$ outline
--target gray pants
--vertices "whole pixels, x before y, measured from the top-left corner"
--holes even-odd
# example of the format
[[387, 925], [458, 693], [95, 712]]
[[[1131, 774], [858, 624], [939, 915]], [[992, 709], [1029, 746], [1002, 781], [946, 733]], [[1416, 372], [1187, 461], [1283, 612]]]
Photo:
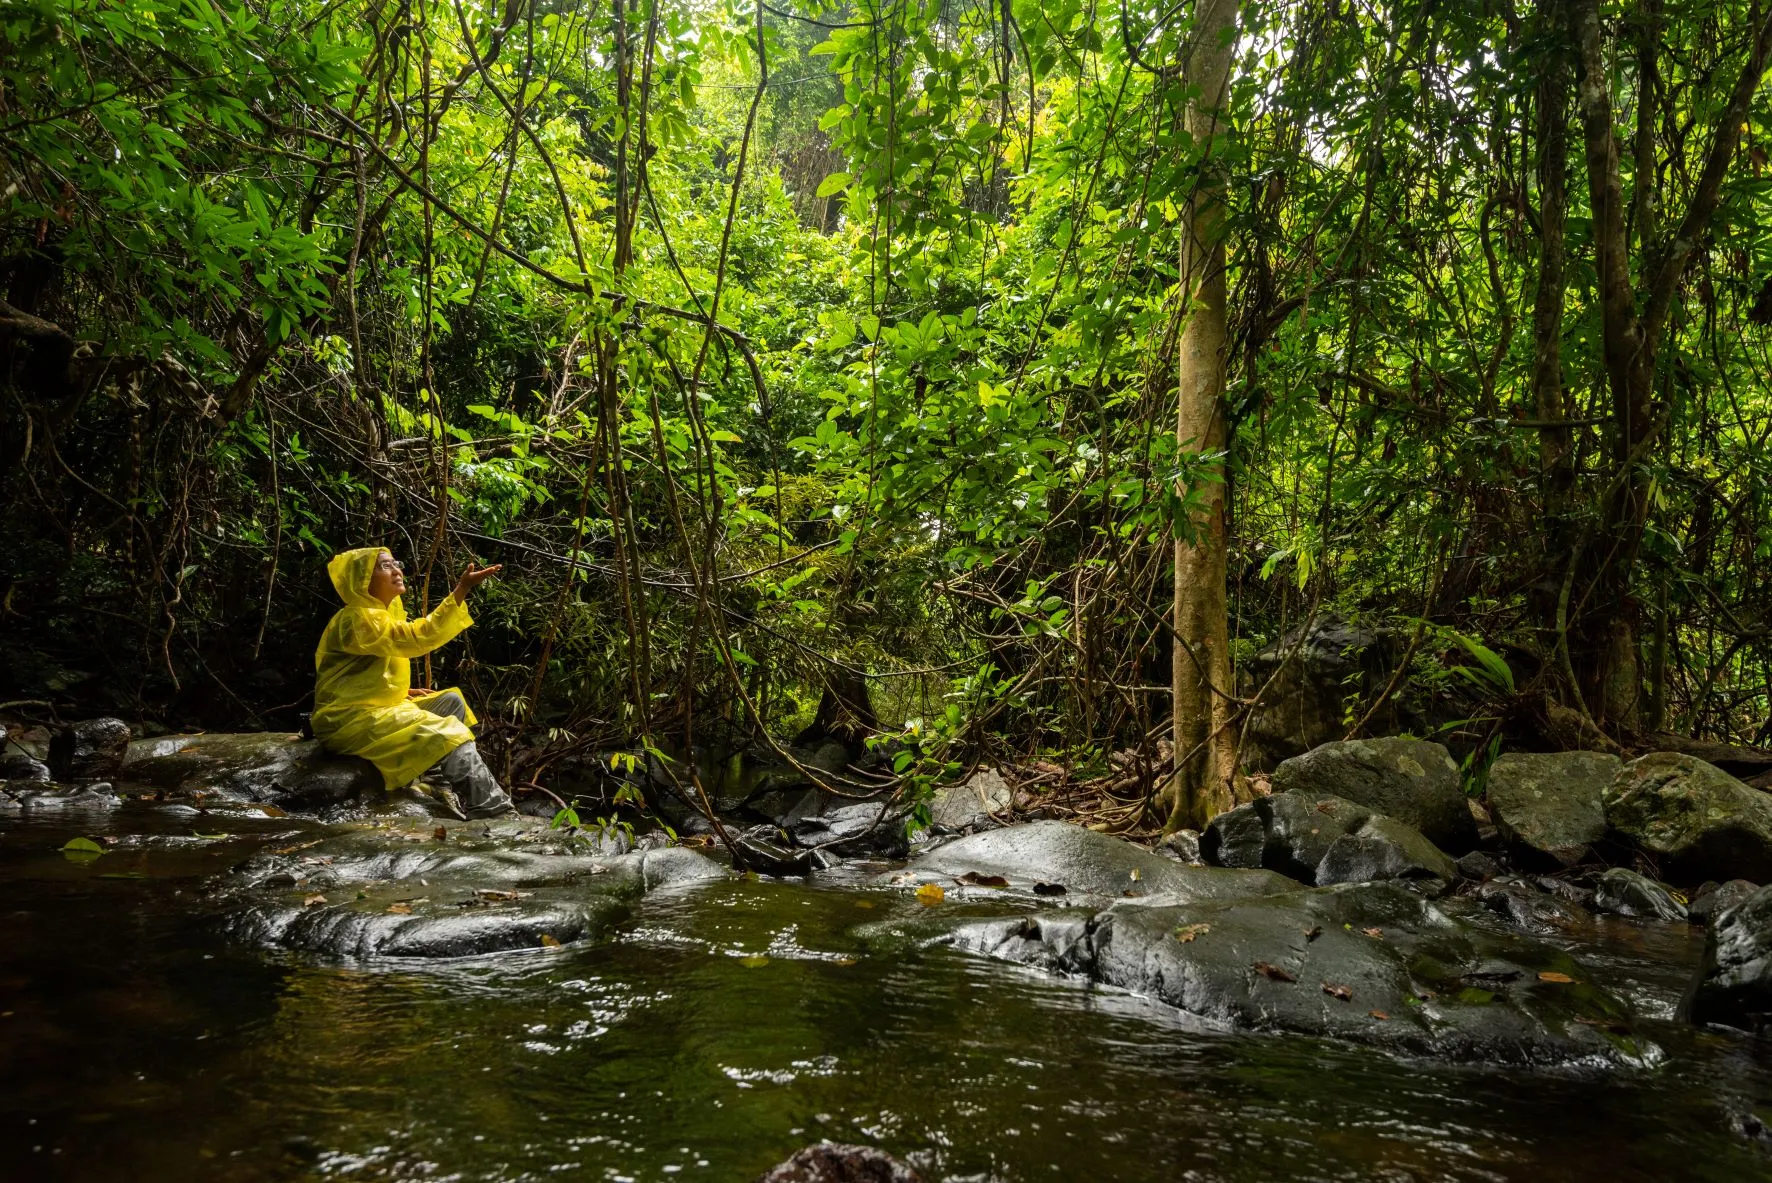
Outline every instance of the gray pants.
[[[498, 783], [479, 753], [475, 742], [470, 741], [457, 747], [432, 767], [427, 773], [443, 781], [456, 793], [469, 817], [487, 817], [510, 812], [513, 807], [509, 796]], [[421, 705], [424, 709], [434, 714], [466, 721], [467, 705], [456, 692], [447, 692]]]

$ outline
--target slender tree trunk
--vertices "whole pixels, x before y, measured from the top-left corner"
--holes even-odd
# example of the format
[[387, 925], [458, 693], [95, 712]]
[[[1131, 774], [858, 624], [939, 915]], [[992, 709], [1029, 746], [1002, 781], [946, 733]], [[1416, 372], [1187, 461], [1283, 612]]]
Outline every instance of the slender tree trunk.
[[[1227, 551], [1224, 467], [1221, 459], [1197, 492], [1201, 503], [1188, 531], [1179, 529], [1175, 544], [1173, 690], [1174, 771], [1167, 828], [1198, 826], [1235, 802], [1232, 791], [1236, 768], [1236, 737], [1230, 713], [1232, 686], [1226, 587]], [[1226, 103], [1234, 39], [1222, 31], [1236, 28], [1237, 0], [1199, 0], [1186, 78], [1199, 91], [1186, 112], [1186, 127], [1205, 155], [1182, 229], [1180, 245], [1181, 296], [1186, 303], [1179, 352], [1178, 442], [1183, 453], [1224, 453], [1228, 437], [1224, 401], [1227, 345], [1224, 225], [1225, 183], [1216, 159], [1218, 138], [1229, 131], [1220, 114]]]

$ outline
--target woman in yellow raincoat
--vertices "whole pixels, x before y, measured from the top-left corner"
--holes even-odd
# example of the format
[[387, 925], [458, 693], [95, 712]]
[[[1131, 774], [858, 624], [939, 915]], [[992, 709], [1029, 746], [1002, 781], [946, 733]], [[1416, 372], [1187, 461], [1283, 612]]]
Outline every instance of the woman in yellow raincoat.
[[330, 751], [365, 757], [377, 767], [390, 790], [429, 773], [453, 790], [469, 818], [487, 817], [514, 812], [511, 802], [479, 755], [470, 726], [477, 721], [459, 690], [432, 691], [411, 688], [411, 660], [435, 650], [473, 623], [465, 602], [470, 591], [501, 568], [469, 566], [450, 595], [423, 619], [409, 621], [400, 597], [405, 590], [402, 565], [381, 547], [369, 547], [340, 552], [327, 565], [331, 582], [345, 604], [328, 623], [317, 648], [314, 733]]

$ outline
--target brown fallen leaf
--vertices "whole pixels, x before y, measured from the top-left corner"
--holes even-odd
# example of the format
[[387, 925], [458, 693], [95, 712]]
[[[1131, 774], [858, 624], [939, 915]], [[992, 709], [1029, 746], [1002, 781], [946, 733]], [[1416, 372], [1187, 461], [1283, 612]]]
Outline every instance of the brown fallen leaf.
[[271, 849], [269, 853], [277, 855], [284, 855], [289, 854], [318, 845], [325, 838], [321, 838], [297, 844]]
[[1378, 927], [1370, 927], [1362, 929], [1363, 934], [1369, 937], [1377, 939], [1382, 939], [1383, 935], [1383, 930]]
[[1390, 1017], [1386, 1012], [1377, 1009], [1369, 1010], [1369, 1016], [1380, 1021], [1388, 1021]]
[[409, 903], [400, 902], [392, 904], [386, 909], [387, 913], [404, 915], [412, 913], [413, 909]]
[[1307, 942], [1313, 942], [1321, 936], [1322, 930], [1320, 926], [1314, 926], [1304, 932]]
[[1263, 962], [1255, 962], [1252, 968], [1258, 973], [1272, 981], [1288, 983], [1293, 983], [1297, 980], [1284, 970], [1269, 963]]
[[1538, 979], [1543, 982], [1561, 984], [1570, 984], [1575, 981], [1571, 976], [1558, 972], [1547, 971], [1538, 973]]
[[1001, 875], [986, 875], [970, 870], [959, 877], [958, 882], [970, 885], [993, 888], [1005, 888], [1009, 886], [1008, 880]]
[[514, 901], [529, 897], [534, 893], [511, 890], [489, 889], [484, 888], [475, 890], [476, 896], [482, 900], [490, 902], [501, 902]]
[[1176, 938], [1183, 943], [1190, 943], [1202, 935], [1210, 931], [1210, 925], [1206, 923], [1196, 923], [1179, 927], [1175, 931]]
[[445, 826], [437, 826], [432, 833], [432, 837], [435, 841], [442, 842], [447, 841], [448, 832]]
[[1334, 997], [1344, 1002], [1351, 1001], [1352, 992], [1350, 987], [1343, 985], [1333, 985], [1324, 981], [1321, 987], [1324, 994]]
[[304, 896], [303, 901], [303, 905], [304, 909], [310, 907], [316, 906], [327, 903], [327, 897], [323, 894], [312, 894]]
[[551, 948], [555, 948], [560, 947], [561, 942], [550, 934], [541, 934], [540, 941], [542, 947]]

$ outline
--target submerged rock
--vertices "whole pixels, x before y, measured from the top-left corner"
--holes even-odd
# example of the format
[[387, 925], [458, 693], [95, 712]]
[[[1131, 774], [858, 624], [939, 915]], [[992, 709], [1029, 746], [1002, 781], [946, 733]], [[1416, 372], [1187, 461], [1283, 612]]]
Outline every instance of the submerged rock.
[[1759, 1031], [1772, 1026], [1772, 886], [1761, 888], [1744, 901], [1713, 916], [1701, 968], [1682, 1005], [1681, 1013], [1693, 1022], [1722, 1024], [1746, 1030]]
[[382, 776], [369, 762], [358, 757], [331, 755], [316, 741], [281, 733], [223, 733], [192, 736], [165, 737], [133, 743], [120, 773], [123, 778], [187, 796], [200, 792], [228, 799], [274, 804], [290, 810], [318, 810], [383, 790]]
[[91, 780], [115, 777], [119, 773], [132, 737], [130, 726], [119, 719], [107, 717], [77, 722], [57, 733], [51, 739], [48, 755], [50, 768], [58, 780]]
[[1604, 800], [1611, 837], [1651, 856], [1660, 871], [1676, 882], [1698, 882], [1709, 879], [1743, 878], [1762, 883], [1772, 878], [1772, 797], [1693, 757], [1665, 752], [1646, 755], [1626, 765], [1605, 791]]
[[1187, 866], [1117, 838], [1061, 822], [1048, 820], [994, 830], [951, 841], [911, 861], [905, 871], [888, 877], [898, 883], [1000, 879], [1004, 882], [986, 886], [1027, 888], [1042, 896], [1171, 897], [1182, 899], [1236, 898], [1294, 889], [1298, 884], [1273, 872]]
[[826, 1141], [800, 1150], [789, 1159], [758, 1177], [755, 1183], [922, 1183], [921, 1177], [908, 1166], [877, 1148], [834, 1143]]
[[1503, 937], [1460, 922], [1395, 883], [1368, 883], [1311, 889], [1244, 900], [1204, 900], [1183, 904], [1121, 902], [1094, 913], [1075, 911], [962, 923], [946, 939], [958, 948], [1155, 997], [1191, 1015], [1235, 1029], [1281, 1031], [1353, 1039], [1398, 1051], [1537, 1066], [1587, 1062], [1642, 1065], [1658, 1060], [1659, 1049], [1632, 1031], [1630, 1011], [1586, 969], [1556, 947], [1522, 937]]
[[1271, 781], [1276, 794], [1296, 789], [1308, 795], [1340, 797], [1414, 827], [1445, 852], [1455, 856], [1468, 852], [1478, 844], [1477, 826], [1460, 787], [1459, 768], [1442, 745], [1423, 741], [1389, 738], [1328, 743], [1281, 763]]
[[1549, 868], [1574, 866], [1587, 856], [1592, 844], [1605, 837], [1607, 825], [1603, 794], [1623, 766], [1617, 757], [1601, 753], [1580, 751], [1555, 753], [1505, 753], [1490, 768], [1486, 790], [1489, 811], [1502, 841], [1521, 864]]
[[1675, 899], [1666, 887], [1626, 868], [1611, 868], [1598, 878], [1592, 903], [1595, 910], [1638, 919], [1650, 919], [1684, 923], [1688, 920], [1686, 907]]
[[229, 912], [223, 928], [245, 942], [342, 958], [393, 957], [444, 958], [556, 946], [601, 937], [626, 914], [631, 901], [648, 890], [726, 875], [724, 869], [699, 853], [681, 848], [642, 850], [610, 857], [592, 855], [580, 844], [521, 819], [486, 823], [368, 827], [266, 851], [236, 870], [221, 891]]
[[1504, 917], [1528, 931], [1546, 935], [1579, 927], [1587, 920], [1585, 913], [1574, 906], [1518, 878], [1504, 877], [1489, 880], [1481, 884], [1473, 894], [1488, 910]]
[[1758, 885], [1746, 880], [1736, 879], [1717, 885], [1709, 885], [1709, 891], [1701, 888], [1687, 907], [1687, 916], [1690, 923], [1708, 926], [1716, 916], [1744, 901], [1760, 889]]
[[1294, 790], [1258, 799], [1215, 817], [1201, 837], [1201, 855], [1208, 864], [1235, 867], [1263, 867], [1315, 885], [1387, 879], [1406, 879], [1438, 894], [1458, 875], [1456, 864], [1413, 827], [1337, 796]]

